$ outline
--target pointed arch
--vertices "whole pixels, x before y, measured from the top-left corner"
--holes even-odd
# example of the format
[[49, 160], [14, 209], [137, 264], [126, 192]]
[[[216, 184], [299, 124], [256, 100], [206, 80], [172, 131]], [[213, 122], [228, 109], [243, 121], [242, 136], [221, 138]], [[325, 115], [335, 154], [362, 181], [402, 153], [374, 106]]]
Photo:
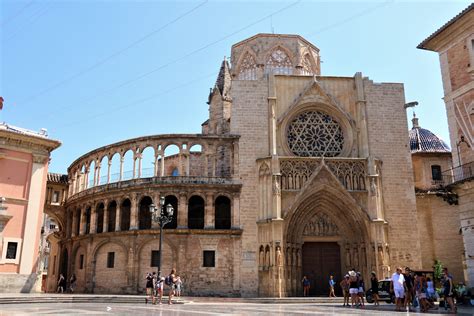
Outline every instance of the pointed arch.
[[279, 44], [275, 46], [269, 50], [265, 57], [265, 69], [264, 74], [280, 74], [289, 75], [293, 74], [294, 67], [293, 58], [293, 54], [287, 49], [283, 46]]
[[257, 59], [255, 53], [251, 49], [247, 48], [241, 55], [241, 57], [239, 60], [237, 70], [237, 80], [257, 80]]

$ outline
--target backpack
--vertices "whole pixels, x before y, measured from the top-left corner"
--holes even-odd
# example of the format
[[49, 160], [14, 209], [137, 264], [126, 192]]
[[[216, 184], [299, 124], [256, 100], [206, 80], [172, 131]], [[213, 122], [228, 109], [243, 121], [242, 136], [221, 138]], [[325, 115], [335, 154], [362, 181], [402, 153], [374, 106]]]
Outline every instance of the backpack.
[[171, 275], [168, 275], [165, 279], [165, 284], [169, 286], [173, 283], [172, 280], [172, 279]]

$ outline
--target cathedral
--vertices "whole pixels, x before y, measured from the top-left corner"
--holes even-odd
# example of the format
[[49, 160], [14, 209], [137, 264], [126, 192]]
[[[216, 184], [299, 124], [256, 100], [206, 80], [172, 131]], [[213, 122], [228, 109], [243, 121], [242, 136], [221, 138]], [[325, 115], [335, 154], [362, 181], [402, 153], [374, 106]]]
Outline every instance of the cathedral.
[[[367, 278], [373, 270], [380, 279], [391, 276], [397, 266], [432, 272], [435, 259], [445, 263], [458, 281], [463, 279], [463, 246], [456, 206], [439, 187], [442, 171], [451, 167], [451, 151], [441, 139], [421, 126], [417, 117], [408, 127], [403, 83], [378, 83], [358, 72], [348, 77], [321, 75], [320, 49], [299, 35], [259, 34], [232, 45], [230, 62], [223, 60], [215, 85], [208, 96], [209, 118], [202, 125], [201, 134], [173, 134], [145, 136], [103, 146], [79, 157], [68, 167], [67, 175], [49, 174], [45, 212], [58, 223], [59, 229], [48, 237], [49, 257], [47, 291], [55, 291], [59, 274], [77, 276], [77, 291], [85, 293], [143, 293], [145, 273], [157, 270], [160, 256], [163, 274], [175, 267], [184, 282], [186, 295], [205, 295], [251, 297], [301, 296], [303, 275], [310, 277], [312, 295], [327, 294], [323, 286], [331, 274], [339, 281], [349, 269], [355, 268]], [[164, 227], [163, 246], [159, 249], [160, 230], [150, 213], [150, 204], [158, 205], [161, 197], [174, 208], [173, 219]], [[152, 158], [145, 164], [145, 156]]]

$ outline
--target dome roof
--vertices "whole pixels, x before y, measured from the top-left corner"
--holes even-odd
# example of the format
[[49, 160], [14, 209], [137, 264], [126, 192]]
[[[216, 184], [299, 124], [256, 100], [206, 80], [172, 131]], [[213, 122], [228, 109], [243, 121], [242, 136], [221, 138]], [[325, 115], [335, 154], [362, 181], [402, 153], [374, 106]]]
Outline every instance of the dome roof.
[[426, 129], [420, 128], [418, 124], [418, 120], [414, 113], [414, 118], [412, 119], [413, 125], [412, 129], [409, 131], [410, 147], [411, 153], [450, 153], [451, 151], [447, 144], [433, 133]]

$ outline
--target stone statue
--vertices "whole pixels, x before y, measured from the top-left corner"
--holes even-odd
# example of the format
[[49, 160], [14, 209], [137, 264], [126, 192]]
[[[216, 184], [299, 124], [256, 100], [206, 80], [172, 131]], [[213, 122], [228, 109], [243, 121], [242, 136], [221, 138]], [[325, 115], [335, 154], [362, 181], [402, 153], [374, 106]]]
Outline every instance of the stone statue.
[[276, 248], [276, 264], [279, 268], [280, 267], [283, 265], [282, 261], [282, 257], [281, 248], [282, 247], [278, 246]]

